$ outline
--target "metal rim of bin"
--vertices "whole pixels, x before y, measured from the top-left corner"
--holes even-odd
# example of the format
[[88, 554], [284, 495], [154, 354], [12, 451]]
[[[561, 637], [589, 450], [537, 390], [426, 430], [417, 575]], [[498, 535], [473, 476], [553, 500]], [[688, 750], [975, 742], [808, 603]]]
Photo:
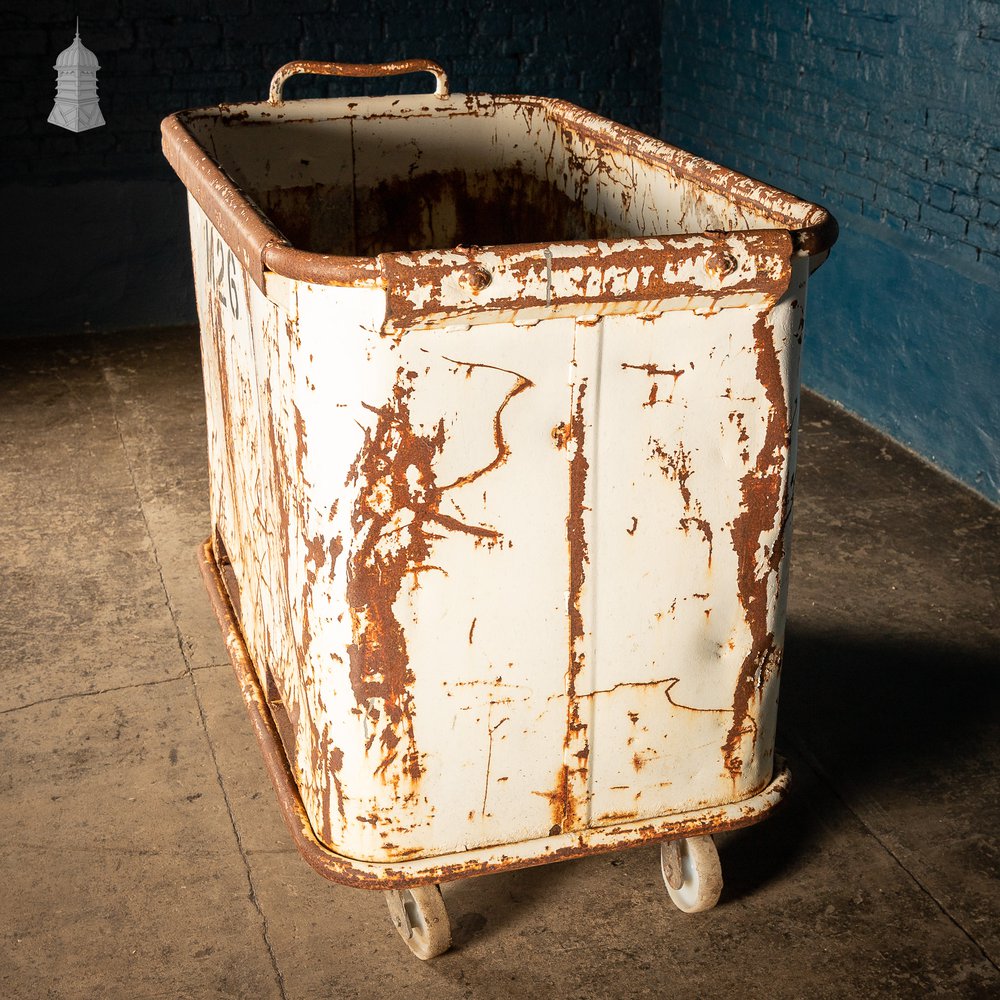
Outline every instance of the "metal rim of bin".
[[[387, 287], [380, 257], [323, 254], [295, 248], [213, 159], [185, 124], [202, 116], [223, 117], [236, 123], [249, 118], [252, 110], [264, 123], [285, 120], [287, 109], [299, 109], [324, 102], [305, 100], [274, 104], [265, 101], [180, 111], [168, 116], [161, 124], [162, 147], [165, 157], [260, 288], [264, 289], [266, 271], [299, 281], [346, 287]], [[794, 254], [811, 257], [813, 270], [821, 264], [838, 237], [838, 222], [825, 209], [765, 183], [723, 167], [562, 100], [518, 95], [453, 94], [446, 100], [439, 94], [416, 94], [408, 99], [435, 103], [420, 107], [421, 113], [457, 114], [454, 104], [473, 110], [477, 101], [517, 101], [518, 105], [534, 107], [579, 135], [617, 152], [660, 165], [708, 193], [719, 194], [738, 206], [761, 213], [774, 222], [774, 230], [752, 230], [753, 235], [787, 234]], [[688, 237], [653, 233], [645, 238], [667, 243]], [[428, 61], [422, 60], [416, 71], [436, 72]], [[573, 241], [574, 246], [596, 247], [600, 241]], [[505, 251], [531, 249], [534, 245], [494, 248]], [[327, 64], [309, 63], [307, 73]], [[539, 253], [555, 244], [537, 244]]]
[[199, 547], [198, 560], [215, 613], [224, 634], [227, 650], [285, 823], [304, 861], [329, 881], [354, 887], [381, 890], [434, 884], [495, 872], [531, 867], [673, 839], [687, 838], [737, 829], [757, 823], [783, 802], [791, 783], [791, 774], [783, 759], [775, 753], [773, 775], [768, 785], [754, 796], [740, 801], [683, 813], [561, 834], [511, 845], [480, 848], [448, 855], [408, 859], [390, 863], [361, 861], [338, 854], [323, 843], [312, 828], [283, 747], [274, 713], [281, 708], [268, 702], [246, 646], [210, 538]]

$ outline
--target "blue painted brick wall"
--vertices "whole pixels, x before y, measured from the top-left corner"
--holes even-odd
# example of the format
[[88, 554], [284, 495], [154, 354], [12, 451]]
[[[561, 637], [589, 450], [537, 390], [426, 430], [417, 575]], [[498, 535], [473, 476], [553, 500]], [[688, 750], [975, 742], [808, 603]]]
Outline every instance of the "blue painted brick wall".
[[727, 0], [709, 5], [667, 0], [663, 25], [663, 131], [690, 147], [778, 185], [825, 201], [833, 211], [855, 213], [889, 226], [964, 262], [1000, 268], [1000, 236], [995, 225], [1000, 209], [1000, 4], [991, 0], [958, 3], [951, 0], [773, 0], [769, 3]]
[[663, 5], [661, 134], [671, 142], [828, 206], [841, 221], [842, 239], [812, 285], [803, 379], [997, 502], [1000, 498], [1000, 336], [1000, 4], [994, 0], [760, 0], [719, 0], [711, 5], [669, 0]]

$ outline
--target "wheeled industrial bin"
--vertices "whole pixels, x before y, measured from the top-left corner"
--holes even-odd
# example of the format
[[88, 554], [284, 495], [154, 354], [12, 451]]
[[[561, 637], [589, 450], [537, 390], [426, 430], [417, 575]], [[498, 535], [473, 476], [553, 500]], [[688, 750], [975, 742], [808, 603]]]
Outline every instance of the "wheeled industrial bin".
[[[292, 63], [277, 72], [268, 101], [179, 112], [163, 122], [163, 151], [187, 186], [208, 415], [212, 528], [201, 563], [286, 821], [307, 862], [330, 880], [387, 892], [395, 925], [420, 958], [445, 951], [451, 938], [440, 882], [659, 841], [666, 888], [681, 910], [703, 910], [716, 902], [722, 882], [711, 834], [758, 821], [783, 797], [790, 776], [773, 749], [782, 646], [806, 280], [836, 239], [836, 222], [822, 209], [555, 99], [451, 93], [436, 64], [414, 61], [377, 66]], [[422, 70], [436, 74], [435, 94], [284, 102], [281, 86], [293, 72], [374, 75]]]

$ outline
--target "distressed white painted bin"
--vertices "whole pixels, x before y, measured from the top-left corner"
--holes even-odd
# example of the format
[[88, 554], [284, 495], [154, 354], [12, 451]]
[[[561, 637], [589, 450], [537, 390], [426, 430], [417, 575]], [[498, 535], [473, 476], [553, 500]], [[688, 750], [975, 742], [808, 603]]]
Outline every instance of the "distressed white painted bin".
[[[396, 927], [421, 958], [442, 952], [451, 940], [438, 882], [661, 840], [664, 879], [681, 909], [705, 909], [717, 900], [722, 878], [710, 834], [759, 820], [782, 797], [789, 775], [773, 752], [783, 632], [802, 330], [807, 279], [836, 239], [836, 224], [824, 210], [557, 100], [451, 94], [437, 65], [414, 61], [373, 67], [299, 62], [278, 71], [269, 101], [180, 112], [163, 122], [164, 152], [187, 186], [208, 415], [212, 529], [202, 564], [288, 825], [307, 861], [333, 881], [387, 890]], [[435, 95], [284, 102], [281, 85], [292, 72], [372, 74], [433, 71]]]

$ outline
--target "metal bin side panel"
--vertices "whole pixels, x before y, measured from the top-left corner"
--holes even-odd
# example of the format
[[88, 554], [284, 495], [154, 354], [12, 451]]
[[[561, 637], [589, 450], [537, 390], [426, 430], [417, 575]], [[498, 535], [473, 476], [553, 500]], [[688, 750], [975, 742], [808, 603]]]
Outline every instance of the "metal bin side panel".
[[[355, 631], [351, 671], [357, 671], [356, 704], [373, 737], [349, 777], [358, 808], [372, 823], [351, 837], [359, 856], [404, 859], [549, 836], [562, 819], [551, 798], [563, 762], [566, 709], [568, 557], [566, 531], [570, 486], [566, 433], [572, 406], [569, 378], [574, 332], [572, 320], [554, 319], [523, 328], [509, 323], [410, 331], [397, 341], [383, 337], [368, 342], [373, 362], [396, 373], [393, 385], [365, 402], [364, 435], [356, 465], [362, 489], [354, 510], [354, 542], [345, 553]], [[343, 776], [353, 753], [345, 748]]]
[[[406, 859], [682, 812], [749, 798], [769, 782], [773, 765], [774, 718], [783, 629], [785, 551], [803, 297], [788, 292], [779, 304], [751, 299], [741, 308], [551, 319], [523, 329], [512, 323], [413, 329], [398, 338], [370, 342], [370, 357], [392, 357], [398, 376], [384, 403], [368, 402], [365, 492], [386, 508], [353, 527], [365, 540], [351, 554], [357, 573], [372, 550], [371, 528], [388, 548], [372, 563], [382, 584], [392, 563], [391, 604], [348, 597], [355, 616], [364, 607], [354, 644], [384, 646], [388, 623], [397, 657], [390, 686], [384, 665], [373, 670], [364, 706], [375, 747], [349, 780], [369, 796], [364, 813], [376, 833], [353, 857]], [[409, 466], [398, 456], [423, 441], [425, 458]], [[395, 562], [396, 540], [409, 548], [404, 563]], [[378, 602], [378, 631], [366, 620]]]
[[560, 824], [566, 712], [568, 558], [566, 528], [571, 481], [572, 359], [575, 323], [559, 318], [525, 328], [509, 323], [414, 331], [399, 339], [381, 336], [377, 312], [350, 315], [350, 300], [382, 293], [288, 283], [281, 308], [263, 301], [250, 327], [209, 309], [208, 388], [227, 402], [214, 410], [214, 463], [216, 528], [225, 541], [242, 602], [240, 623], [264, 687], [288, 719], [279, 729], [311, 822], [319, 837], [348, 857], [374, 861], [403, 860], [549, 836]]
[[604, 317], [601, 404], [593, 506], [597, 520], [594, 613], [595, 669], [580, 699], [592, 723], [588, 783], [592, 825], [657, 816], [748, 798], [770, 781], [773, 766], [774, 726], [783, 635], [800, 352], [807, 261], [795, 262], [789, 290], [778, 304], [707, 312], [666, 312], [654, 317]]
[[251, 614], [263, 603], [262, 616], [270, 606], [269, 581], [246, 574], [245, 560], [256, 547], [255, 536], [273, 533], [274, 525], [265, 520], [266, 500], [261, 472], [260, 414], [264, 403], [261, 398], [264, 387], [257, 373], [253, 340], [255, 330], [278, 323], [276, 308], [265, 300], [233, 257], [229, 246], [189, 193], [188, 201], [196, 297], [201, 335], [202, 366], [206, 397], [211, 518], [214, 535], [224, 543], [228, 584], [240, 580], [241, 606], [236, 609], [249, 644], [259, 650], [261, 645], [254, 640]]
[[276, 716], [288, 759], [316, 833], [331, 842], [340, 831], [330, 823], [340, 822], [339, 743], [352, 741], [363, 748], [366, 735], [353, 715], [333, 731], [338, 705], [324, 703], [331, 696], [323, 678], [345, 666], [352, 633], [338, 558], [351, 524], [338, 507], [350, 509], [352, 490], [346, 479], [357, 448], [357, 413], [337, 404], [338, 399], [380, 395], [378, 367], [340, 362], [348, 347], [364, 352], [361, 326], [376, 324], [384, 309], [384, 295], [379, 290], [324, 288], [328, 322], [303, 332], [296, 314], [298, 294], [307, 286], [293, 287], [283, 307], [265, 297], [238, 264], [230, 265], [229, 249], [192, 198], [189, 203], [206, 394], [213, 536], [224, 553], [223, 573], [240, 627], [266, 696], [280, 711]]
[[[284, 197], [308, 201], [313, 211], [337, 213], [334, 219], [323, 219], [331, 228], [342, 225], [350, 232], [354, 173], [352, 161], [352, 122], [348, 119], [323, 117], [282, 120], [263, 118], [230, 118], [215, 108], [186, 116], [185, 122], [192, 135], [222, 168], [242, 192], [251, 195], [266, 215], [271, 216], [267, 192], [282, 192]], [[295, 246], [305, 233], [284, 233]], [[325, 197], [316, 198], [318, 191]]]

